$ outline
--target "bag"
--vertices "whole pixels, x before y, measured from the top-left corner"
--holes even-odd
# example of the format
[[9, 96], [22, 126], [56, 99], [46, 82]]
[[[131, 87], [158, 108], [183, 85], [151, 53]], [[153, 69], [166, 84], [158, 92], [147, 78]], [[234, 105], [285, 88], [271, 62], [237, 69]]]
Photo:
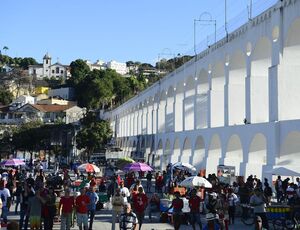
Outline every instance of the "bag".
[[98, 201], [96, 205], [96, 211], [98, 211], [104, 208], [104, 204], [102, 202]]

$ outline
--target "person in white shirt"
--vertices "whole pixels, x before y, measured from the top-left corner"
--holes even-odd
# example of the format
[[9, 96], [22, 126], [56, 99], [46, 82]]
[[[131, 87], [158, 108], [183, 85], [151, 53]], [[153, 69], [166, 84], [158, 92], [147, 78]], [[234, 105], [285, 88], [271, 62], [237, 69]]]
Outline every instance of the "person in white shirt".
[[234, 224], [235, 216], [235, 208], [238, 202], [238, 198], [236, 194], [232, 192], [234, 191], [230, 188], [229, 190], [228, 188], [228, 193], [227, 197], [228, 205], [229, 223], [232, 224]]
[[124, 181], [121, 181], [120, 186], [120, 192], [124, 199], [124, 203], [127, 203], [128, 201], [129, 196], [130, 198], [130, 193], [128, 188], [124, 186]]
[[10, 191], [4, 186], [4, 182], [3, 179], [0, 183], [0, 195], [2, 202], [2, 214], [3, 222], [6, 223], [7, 223], [7, 217], [10, 205], [10, 200], [11, 196]]

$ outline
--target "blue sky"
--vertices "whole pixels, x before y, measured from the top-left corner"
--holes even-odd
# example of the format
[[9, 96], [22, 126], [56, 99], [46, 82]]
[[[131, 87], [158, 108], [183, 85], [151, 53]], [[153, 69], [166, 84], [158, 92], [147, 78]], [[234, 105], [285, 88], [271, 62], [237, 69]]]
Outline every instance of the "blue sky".
[[[224, 25], [224, 0], [98, 0], [0, 0], [0, 20], [1, 24], [0, 41], [0, 48], [9, 47], [7, 54], [13, 57], [32, 57], [41, 63], [43, 55], [48, 51], [54, 61], [59, 60], [63, 65], [79, 58], [90, 60], [94, 62], [98, 59], [106, 61], [114, 60], [124, 62], [129, 60], [153, 63], [160, 58], [171, 58], [179, 53], [183, 54], [193, 50], [194, 40], [194, 19], [198, 19], [203, 12], [209, 12], [216, 21], [218, 29]], [[250, 0], [227, 0], [228, 12], [228, 21], [235, 26], [240, 18], [247, 17], [247, 5]], [[196, 43], [199, 43], [214, 31], [213, 26], [203, 26], [197, 22], [196, 33]], [[254, 12], [271, 5], [276, 0], [253, 0], [255, 8]], [[239, 18], [239, 13], [243, 11], [243, 16]], [[204, 15], [202, 19], [208, 19]]]

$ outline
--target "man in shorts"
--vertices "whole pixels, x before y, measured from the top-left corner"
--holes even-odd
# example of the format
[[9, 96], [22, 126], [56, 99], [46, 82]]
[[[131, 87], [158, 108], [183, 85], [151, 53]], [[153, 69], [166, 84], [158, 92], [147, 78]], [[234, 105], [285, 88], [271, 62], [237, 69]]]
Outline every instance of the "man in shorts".
[[[85, 188], [81, 188], [80, 191], [81, 194], [77, 197], [75, 202], [77, 211], [77, 222], [79, 229], [80, 230], [87, 230], [88, 228], [88, 206], [90, 203], [90, 198], [86, 194]], [[83, 224], [83, 229], [82, 227]]]

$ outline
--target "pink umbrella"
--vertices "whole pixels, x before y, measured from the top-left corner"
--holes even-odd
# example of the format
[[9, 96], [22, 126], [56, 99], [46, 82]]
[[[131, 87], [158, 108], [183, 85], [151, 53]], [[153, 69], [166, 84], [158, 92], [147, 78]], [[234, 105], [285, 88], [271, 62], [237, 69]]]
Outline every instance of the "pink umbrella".
[[132, 163], [130, 163], [125, 166], [123, 170], [126, 171], [144, 171], [142, 172], [148, 171], [152, 171], [153, 169], [148, 165], [144, 163], [134, 162]]
[[23, 160], [17, 159], [9, 159], [2, 161], [0, 164], [2, 166], [16, 166], [25, 165], [25, 162]]

